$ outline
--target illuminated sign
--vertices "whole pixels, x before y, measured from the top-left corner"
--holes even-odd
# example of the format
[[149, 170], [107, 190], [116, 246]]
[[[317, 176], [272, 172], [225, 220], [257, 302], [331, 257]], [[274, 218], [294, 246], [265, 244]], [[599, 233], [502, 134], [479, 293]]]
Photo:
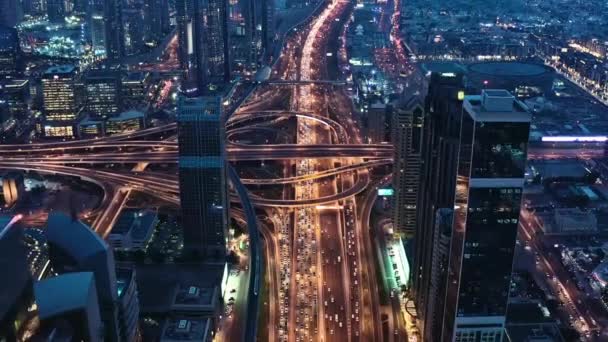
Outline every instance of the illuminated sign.
[[604, 142], [608, 141], [608, 136], [545, 136], [540, 139], [544, 142]]
[[463, 100], [464, 100], [465, 95], [464, 91], [458, 91], [458, 100], [462, 101]]
[[456, 77], [456, 74], [452, 72], [444, 72], [446, 73], [441, 73], [441, 76], [444, 77]]
[[381, 196], [393, 196], [394, 192], [394, 190], [389, 188], [382, 188], [378, 189], [378, 195]]

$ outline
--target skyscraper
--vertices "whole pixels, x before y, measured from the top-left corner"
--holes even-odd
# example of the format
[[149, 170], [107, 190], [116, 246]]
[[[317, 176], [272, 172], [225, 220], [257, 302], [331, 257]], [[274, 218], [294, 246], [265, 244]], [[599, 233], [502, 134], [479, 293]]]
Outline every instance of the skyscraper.
[[66, 14], [65, 1], [63, 0], [47, 0], [47, 12], [48, 18], [51, 23], [63, 23], [65, 19], [64, 19]]
[[4, 275], [10, 275], [10, 278], [5, 278], [5, 281], [0, 282], [0, 341], [18, 341], [17, 334], [26, 320], [28, 313], [28, 308], [33, 302], [32, 278], [29, 269], [26, 256], [27, 251], [23, 242], [23, 230], [19, 225], [20, 215], [15, 217], [5, 216], [0, 217], [0, 266]]
[[90, 272], [94, 273], [95, 286], [99, 302], [100, 315], [104, 326], [104, 341], [131, 341], [136, 327], [133, 315], [138, 312], [137, 290], [133, 274], [120, 268], [117, 274], [112, 250], [104, 240], [94, 231], [78, 220], [58, 212], [54, 212], [49, 215], [47, 226], [45, 231], [49, 247], [49, 254], [52, 267], [59, 274], [78, 272]]
[[106, 24], [105, 15], [105, 0], [89, 0], [87, 15], [88, 15], [88, 32], [92, 45], [93, 51], [96, 56], [102, 57], [106, 57], [106, 32], [105, 28]]
[[222, 114], [222, 102], [221, 97], [205, 97], [189, 98], [181, 95], [178, 105], [179, 176], [184, 246], [185, 252], [200, 255], [222, 257], [226, 254], [225, 235], [228, 219], [228, 209], [226, 177], [225, 141]]
[[23, 17], [23, 13], [22, 2], [19, 0], [4, 0], [0, 2], [0, 26], [13, 27], [20, 23]]
[[457, 171], [453, 221], [445, 307], [442, 334], [442, 340], [474, 340], [501, 341], [504, 328], [515, 243], [518, 226], [531, 117], [525, 105], [518, 101], [506, 90], [484, 90], [480, 96], [468, 96], [464, 98]]
[[87, 21], [88, 19], [88, 32], [92, 45], [94, 53], [98, 56], [116, 62], [120, 60], [125, 54], [124, 31], [122, 16], [122, 1], [118, 0], [88, 0]]
[[118, 114], [120, 106], [121, 90], [121, 80], [119, 71], [111, 68], [102, 68], [88, 71], [85, 78], [86, 103], [85, 107], [88, 114], [95, 118], [107, 118]]
[[189, 88], [191, 92], [197, 91], [204, 95], [219, 87], [230, 79], [230, 66], [228, 36], [227, 0], [176, 0], [176, 7], [180, 65], [187, 71], [186, 75], [188, 80], [187, 85], [183, 88]]
[[19, 72], [20, 66], [20, 53], [19, 40], [17, 30], [13, 28], [0, 26], [0, 78], [10, 77], [15, 75]]
[[[432, 73], [428, 82], [428, 89], [425, 100], [425, 112], [419, 182], [414, 245], [414, 257], [412, 271], [412, 291], [417, 310], [418, 324], [424, 341], [437, 341], [440, 336], [440, 327], [443, 314], [443, 303], [445, 299], [445, 289], [440, 285], [445, 285], [445, 262], [436, 248], [451, 230], [451, 219], [447, 229], [444, 224], [440, 227], [436, 223], [445, 222], [445, 216], [453, 210], [457, 160], [460, 136], [460, 128], [462, 113], [462, 90], [464, 86], [462, 75], [452, 72], [445, 73]], [[449, 240], [446, 247], [449, 251]]]
[[411, 235], [414, 233], [416, 217], [418, 183], [420, 171], [420, 160], [422, 132], [424, 123], [424, 109], [419, 103], [416, 94], [398, 104], [393, 112], [392, 139], [395, 149], [395, 153], [393, 169], [393, 179], [395, 191], [395, 197], [393, 223], [396, 231], [401, 234]]
[[100, 315], [100, 309], [95, 281], [95, 276], [93, 272], [72, 272], [48, 278], [36, 283], [34, 287], [40, 324], [37, 334], [40, 340], [62, 340], [99, 342], [103, 341], [103, 327]]
[[42, 80], [42, 84], [44, 108], [44, 135], [50, 137], [70, 137], [74, 135], [74, 126], [79, 114], [79, 109], [76, 102], [75, 79], [77, 75], [77, 69], [72, 65], [61, 65], [49, 68], [43, 75]]
[[145, 2], [146, 16], [146, 23], [147, 39], [160, 41], [169, 30], [169, 9], [167, 0], [146, 0]]

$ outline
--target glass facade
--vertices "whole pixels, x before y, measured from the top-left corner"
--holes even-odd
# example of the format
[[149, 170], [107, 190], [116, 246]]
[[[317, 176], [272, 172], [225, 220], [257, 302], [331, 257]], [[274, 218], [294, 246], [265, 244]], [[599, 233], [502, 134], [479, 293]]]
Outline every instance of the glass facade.
[[[482, 106], [470, 104], [478, 101], [479, 95], [464, 98], [464, 110], [461, 124], [453, 225], [447, 281], [447, 291], [442, 336], [442, 340], [469, 341], [500, 341], [504, 327], [514, 252], [522, 195], [530, 119], [519, 112], [513, 113], [514, 121], [508, 122], [509, 112], [493, 113], [484, 111], [485, 105], [490, 107], [496, 103], [486, 103]], [[485, 121], [474, 121], [483, 117]]]
[[469, 198], [469, 188], [472, 152], [472, 146], [475, 122], [466, 112], [462, 117], [460, 147], [459, 152], [456, 183], [452, 237], [447, 279], [446, 303], [443, 324], [443, 339], [451, 338], [454, 332], [456, 317], [456, 310], [458, 303], [458, 299], [463, 245], [465, 234], [467, 215], [467, 209]]
[[524, 172], [527, 153], [527, 145], [529, 137], [529, 123], [525, 122], [477, 122], [475, 129], [474, 158], [473, 163], [471, 177], [478, 178], [520, 178], [524, 176]]
[[224, 132], [221, 117], [221, 97], [205, 97], [203, 98], [180, 98], [178, 113], [179, 169], [180, 195], [182, 214], [182, 223], [184, 231], [184, 247], [186, 251], [218, 257], [223, 257], [225, 253], [225, 232], [228, 220], [227, 214], [228, 210], [226, 176], [226, 164], [224, 146]]
[[519, 210], [522, 193], [522, 188], [471, 188], [469, 192], [468, 211], [466, 222], [466, 232], [463, 250], [458, 309], [458, 316], [501, 316], [506, 314], [506, 308], [519, 215]]

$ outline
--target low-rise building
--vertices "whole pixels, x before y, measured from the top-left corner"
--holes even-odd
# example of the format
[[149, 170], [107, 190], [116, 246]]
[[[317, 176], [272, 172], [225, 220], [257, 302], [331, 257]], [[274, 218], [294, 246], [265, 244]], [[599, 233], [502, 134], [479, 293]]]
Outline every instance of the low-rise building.
[[211, 342], [213, 339], [213, 323], [211, 319], [175, 318], [177, 319], [170, 319], [166, 321], [162, 332], [160, 342], [166, 342], [194, 341], [201, 342]]
[[111, 247], [116, 250], [139, 250], [145, 248], [151, 237], [158, 220], [158, 216], [156, 211], [127, 208], [120, 215], [116, 221], [107, 240]]
[[130, 111], [124, 112], [117, 116], [109, 118], [106, 122], [106, 134], [109, 135], [132, 132], [145, 128], [145, 113], [138, 111], [132, 110]]

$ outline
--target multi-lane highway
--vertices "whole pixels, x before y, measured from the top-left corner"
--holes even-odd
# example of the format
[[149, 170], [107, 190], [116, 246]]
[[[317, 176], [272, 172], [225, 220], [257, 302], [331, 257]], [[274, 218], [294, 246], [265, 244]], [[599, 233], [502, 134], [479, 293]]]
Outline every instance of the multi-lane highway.
[[[326, 1], [303, 28], [287, 39], [278, 68], [270, 82], [260, 85], [227, 121], [227, 156], [237, 166], [262, 160], [285, 165], [284, 175], [272, 178], [248, 178], [232, 182], [238, 193], [231, 198], [246, 204], [248, 227], [262, 230], [266, 246], [266, 266], [270, 268], [269, 335], [279, 341], [381, 341], [382, 335], [377, 296], [378, 291], [373, 288], [373, 253], [370, 249], [368, 223], [357, 215], [359, 205], [370, 207], [357, 196], [370, 187], [372, 170], [391, 163], [393, 152], [390, 144], [366, 145], [359, 134], [358, 120], [353, 116], [351, 104], [341, 88], [344, 80], [329, 80], [328, 41], [337, 39], [353, 6], [350, 1]], [[73, 176], [96, 183], [104, 190], [104, 199], [94, 225], [102, 237], [109, 234], [112, 224], [132, 192], [142, 192], [174, 204], [179, 204], [179, 187], [175, 171], [178, 154], [175, 138], [176, 124], [172, 124], [131, 133], [98, 139], [0, 146], [0, 168], [24, 170]], [[262, 122], [274, 120], [280, 125], [284, 117], [295, 121], [295, 144], [272, 143], [260, 145], [248, 145], [234, 140], [234, 131], [245, 132]], [[256, 192], [245, 197], [243, 185], [257, 186], [274, 186], [284, 189], [282, 198], [267, 198]], [[263, 227], [258, 225], [252, 205], [265, 211], [269, 220]], [[259, 293], [259, 278], [253, 277], [248, 297], [255, 302]], [[276, 109], [286, 95], [289, 100], [289, 109]], [[159, 166], [153, 171], [132, 167], [141, 164]], [[260, 254], [252, 253], [253, 259], [259, 260]], [[251, 237], [257, 237], [257, 232], [251, 231]], [[115, 166], [100, 169], [99, 165]], [[249, 334], [256, 329], [247, 328]]]

